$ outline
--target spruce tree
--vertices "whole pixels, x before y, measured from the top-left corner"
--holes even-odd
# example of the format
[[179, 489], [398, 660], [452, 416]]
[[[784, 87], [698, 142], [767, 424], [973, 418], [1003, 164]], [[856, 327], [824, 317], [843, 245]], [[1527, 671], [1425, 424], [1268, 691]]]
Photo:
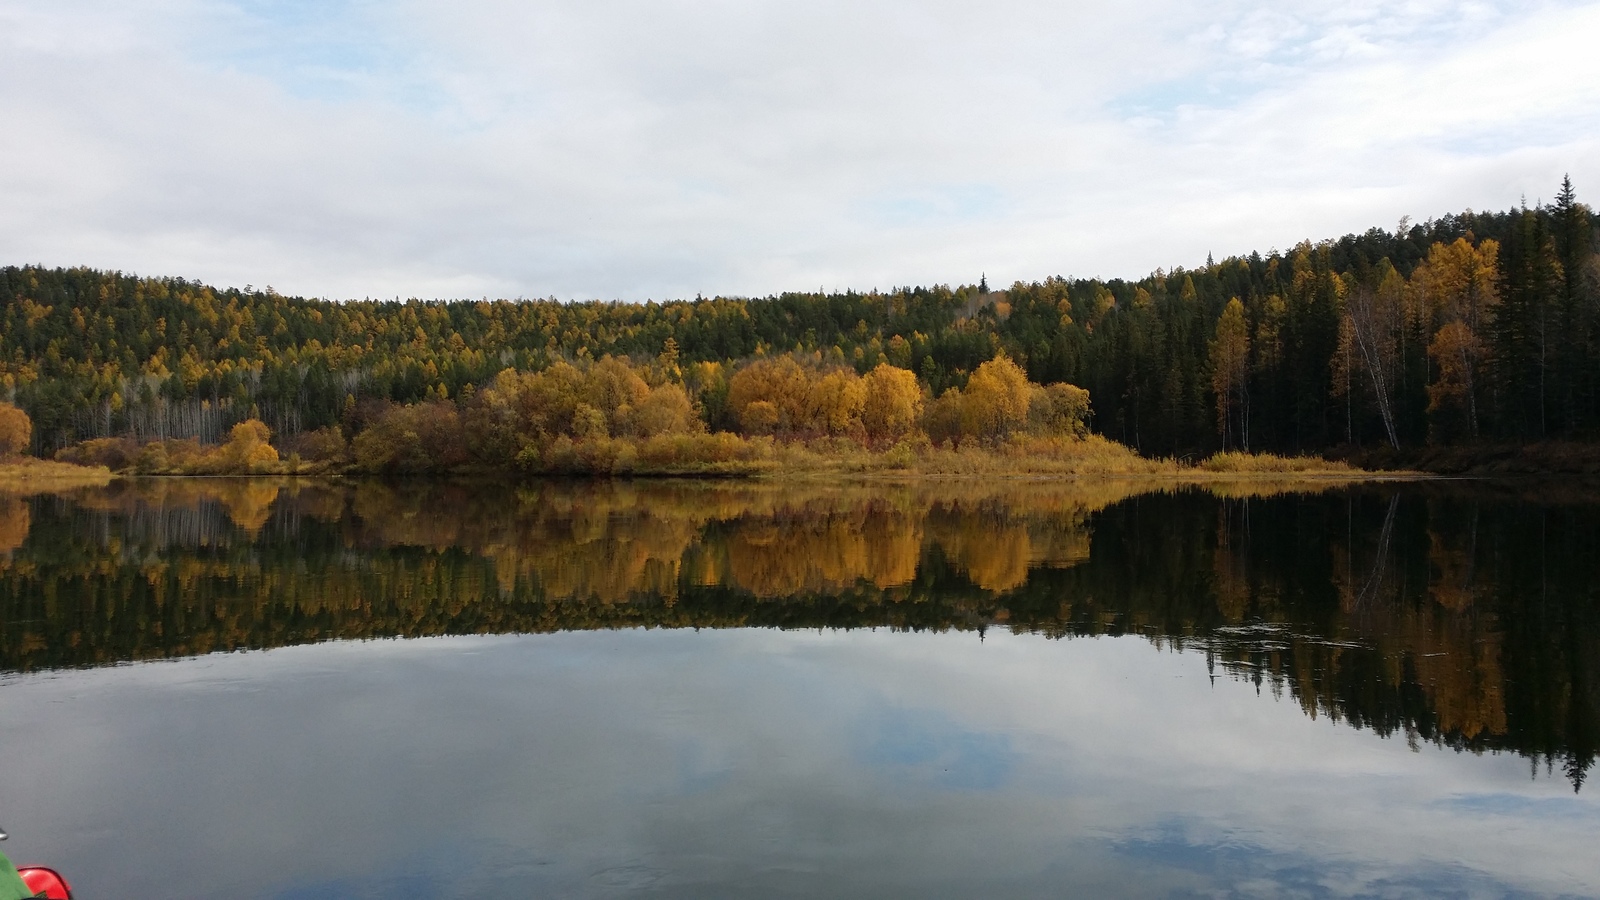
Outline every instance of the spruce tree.
[[1545, 216], [1524, 207], [1507, 233], [1500, 262], [1500, 302], [1489, 332], [1493, 356], [1499, 430], [1505, 435], [1526, 438], [1542, 438], [1549, 433], [1552, 390], [1555, 386], [1551, 378], [1551, 346], [1559, 312], [1560, 268]]
[[1571, 181], [1567, 175], [1550, 210], [1555, 255], [1560, 267], [1560, 357], [1557, 375], [1560, 384], [1566, 430], [1594, 428], [1596, 421], [1597, 392], [1600, 388], [1585, 361], [1590, 359], [1597, 348], [1595, 329], [1599, 324], [1593, 306], [1595, 298], [1588, 296], [1584, 279], [1587, 264], [1594, 249], [1589, 209], [1577, 201]]

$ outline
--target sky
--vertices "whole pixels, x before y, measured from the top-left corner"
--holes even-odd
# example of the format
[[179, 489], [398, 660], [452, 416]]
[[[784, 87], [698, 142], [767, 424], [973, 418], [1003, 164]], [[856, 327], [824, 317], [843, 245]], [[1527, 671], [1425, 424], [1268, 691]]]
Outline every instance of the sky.
[[917, 0], [705, 0], [283, 0], [0, 0], [0, 264], [80, 265], [323, 297], [545, 297], [634, 301], [971, 282], [1130, 276], [1318, 239], [1454, 212], [1546, 202], [1569, 173], [1582, 200], [1600, 196], [1600, 3], [1413, 0], [1130, 0], [1120, 3]]

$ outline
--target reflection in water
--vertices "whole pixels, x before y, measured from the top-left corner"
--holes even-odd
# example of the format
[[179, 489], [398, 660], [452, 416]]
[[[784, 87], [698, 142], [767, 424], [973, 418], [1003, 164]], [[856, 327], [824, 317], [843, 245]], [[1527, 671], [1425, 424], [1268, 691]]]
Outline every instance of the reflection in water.
[[1128, 634], [1205, 653], [1214, 673], [1293, 697], [1308, 715], [1472, 752], [1509, 751], [1558, 769], [1580, 788], [1600, 742], [1600, 613], [1595, 594], [1600, 504], [1520, 494], [1481, 484], [1383, 484], [1296, 493], [1235, 483], [1217, 491], [1155, 487], [1133, 481], [835, 485], [666, 482], [537, 483], [516, 489], [459, 483], [335, 485], [273, 480], [167, 479], [128, 482], [56, 496], [0, 497], [0, 671], [24, 672], [352, 638], [658, 627], [1006, 629], [1055, 637]]

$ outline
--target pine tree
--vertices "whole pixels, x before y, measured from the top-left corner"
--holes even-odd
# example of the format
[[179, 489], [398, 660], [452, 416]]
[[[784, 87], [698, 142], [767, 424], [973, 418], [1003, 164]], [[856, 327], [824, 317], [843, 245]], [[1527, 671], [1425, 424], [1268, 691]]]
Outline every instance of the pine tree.
[[1501, 297], [1490, 330], [1501, 433], [1522, 437], [1544, 438], [1549, 429], [1551, 343], [1559, 310], [1560, 268], [1545, 218], [1536, 211], [1524, 208], [1508, 233], [1502, 250], [1499, 293]]
[[1584, 281], [1588, 261], [1593, 252], [1592, 235], [1589, 209], [1577, 201], [1569, 176], [1564, 178], [1554, 205], [1550, 208], [1555, 254], [1561, 270], [1560, 299], [1560, 351], [1556, 375], [1560, 390], [1565, 431], [1596, 425], [1597, 392], [1600, 388], [1586, 363], [1596, 349], [1597, 316]]

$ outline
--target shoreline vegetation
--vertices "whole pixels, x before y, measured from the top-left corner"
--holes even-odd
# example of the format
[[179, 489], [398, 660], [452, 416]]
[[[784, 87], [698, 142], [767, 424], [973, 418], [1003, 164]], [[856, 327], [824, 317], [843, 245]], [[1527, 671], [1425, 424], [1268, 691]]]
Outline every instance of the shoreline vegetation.
[[[117, 477], [277, 476], [331, 478], [383, 476], [536, 478], [549, 476], [746, 479], [1017, 479], [1146, 478], [1181, 481], [1316, 479], [1347, 481], [1419, 477], [1417, 472], [1361, 468], [1337, 460], [1228, 452], [1197, 461], [1147, 459], [1114, 442], [1095, 435], [1065, 438], [1018, 437], [1000, 444], [937, 448], [925, 439], [875, 449], [840, 441], [782, 443], [769, 437], [746, 439], [731, 435], [693, 435], [685, 441], [612, 442], [596, 445], [575, 444], [557, 467], [521, 467], [510, 471], [469, 464], [411, 472], [373, 471], [345, 459], [305, 461], [292, 455], [286, 458], [258, 438], [266, 429], [249, 421], [236, 428], [244, 435], [223, 445], [206, 446], [190, 440], [143, 446], [93, 446], [62, 454], [67, 460], [37, 460], [24, 457], [0, 462], [0, 490], [31, 486], [57, 489], [104, 485]], [[151, 465], [151, 459], [166, 460], [162, 467]]]
[[[708, 431], [703, 410], [675, 367], [608, 357], [585, 365], [561, 362], [538, 372], [504, 371], [485, 387], [456, 402], [441, 398], [418, 404], [377, 404], [352, 414], [354, 438], [339, 424], [274, 442], [270, 427], [253, 417], [231, 427], [226, 443], [206, 444], [194, 438], [138, 440], [131, 437], [95, 438], [60, 450], [51, 466], [140, 475], [423, 475], [775, 477], [882, 476], [905, 477], [995, 477], [1162, 476], [1189, 478], [1313, 476], [1351, 479], [1375, 476], [1341, 461], [1228, 451], [1196, 461], [1145, 458], [1126, 446], [1088, 431], [1088, 392], [1069, 384], [1036, 385], [1004, 354], [979, 365], [965, 385], [930, 400], [912, 372], [883, 363], [863, 375], [813, 356], [790, 354], [752, 361], [718, 388], [718, 401], [738, 425], [737, 431]], [[0, 418], [12, 423], [12, 447], [25, 445], [30, 424], [22, 411], [6, 404]]]
[[0, 492], [14, 492], [39, 489], [58, 490], [85, 487], [102, 487], [107, 485], [117, 476], [104, 466], [87, 466], [50, 460], [40, 460], [26, 457], [0, 459]]
[[[1186, 480], [1273, 479], [1286, 477], [1355, 480], [1421, 476], [1413, 471], [1360, 468], [1338, 460], [1231, 452], [1196, 461], [1146, 459], [1107, 439], [1094, 436], [1068, 441], [1015, 441], [999, 447], [942, 448], [902, 444], [880, 451], [819, 445], [786, 445], [767, 440], [741, 442], [725, 461], [652, 463], [652, 448], [647, 445], [644, 460], [625, 468], [593, 469], [584, 464], [604, 461], [603, 451], [577, 454], [578, 464], [557, 470], [504, 471], [471, 466], [409, 474], [418, 477], [449, 476], [480, 477], [509, 475], [530, 478], [557, 476], [602, 477], [767, 479], [832, 477], [943, 478], [1058, 478], [1143, 477]], [[253, 464], [241, 464], [226, 445], [209, 447], [185, 441], [194, 458], [162, 469], [128, 463], [114, 470], [106, 465], [26, 458], [0, 461], [0, 490], [31, 484], [53, 487], [102, 486], [117, 477], [208, 477], [275, 476], [338, 478], [395, 474], [366, 471], [349, 464], [258, 458]], [[709, 446], [726, 451], [730, 443], [718, 439]], [[127, 448], [109, 452], [113, 460]]]
[[[1145, 459], [1110, 441], [1089, 437], [1077, 448], [1051, 443], [1041, 452], [1038, 444], [1022, 443], [994, 449], [943, 450], [931, 447], [920, 453], [857, 451], [837, 455], [806, 446], [755, 445], [747, 457], [724, 463], [700, 465], [640, 466], [629, 469], [508, 472], [469, 467], [421, 474], [412, 477], [485, 477], [511, 475], [519, 479], [538, 477], [772, 479], [862, 478], [913, 479], [1025, 479], [1144, 478], [1190, 482], [1205, 481], [1304, 479], [1350, 481], [1429, 477], [1429, 473], [1404, 470], [1368, 469], [1314, 457], [1283, 457], [1270, 454], [1227, 453], [1195, 462]], [[322, 463], [293, 465], [284, 459], [248, 467], [218, 464], [153, 471], [130, 466], [115, 471], [103, 465], [25, 458], [0, 462], [0, 492], [42, 488], [50, 490], [103, 486], [123, 476], [163, 478], [238, 477], [350, 478], [376, 476], [349, 466], [332, 466]], [[202, 454], [220, 449], [199, 447]]]

